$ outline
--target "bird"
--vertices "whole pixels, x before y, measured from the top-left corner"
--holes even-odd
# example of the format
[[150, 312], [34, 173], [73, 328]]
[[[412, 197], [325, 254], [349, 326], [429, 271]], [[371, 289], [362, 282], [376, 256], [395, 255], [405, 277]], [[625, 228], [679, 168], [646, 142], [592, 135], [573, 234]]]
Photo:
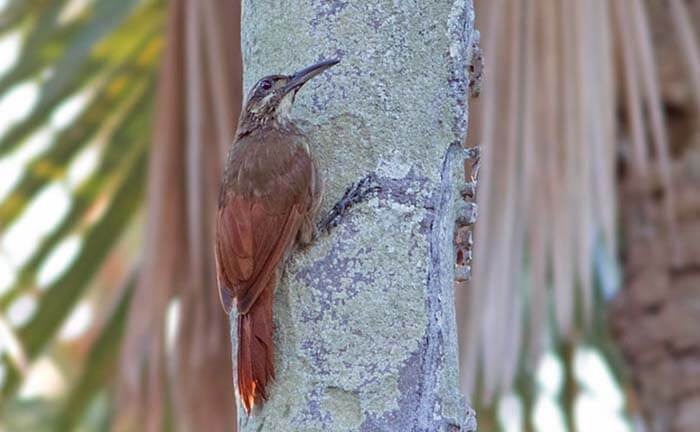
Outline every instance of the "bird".
[[291, 118], [291, 111], [297, 92], [311, 79], [337, 64], [340, 60], [325, 60], [300, 70], [290, 75], [271, 75], [261, 78], [249, 91], [240, 116], [235, 138], [227, 153], [220, 188], [216, 226], [215, 251], [219, 296], [225, 312], [230, 315], [234, 305], [237, 310], [237, 393], [241, 404], [249, 416], [254, 406], [261, 406], [268, 398], [269, 385], [274, 380], [273, 297], [282, 269], [291, 252], [296, 248], [309, 246], [317, 234], [315, 222], [323, 197], [323, 184], [310, 140]]

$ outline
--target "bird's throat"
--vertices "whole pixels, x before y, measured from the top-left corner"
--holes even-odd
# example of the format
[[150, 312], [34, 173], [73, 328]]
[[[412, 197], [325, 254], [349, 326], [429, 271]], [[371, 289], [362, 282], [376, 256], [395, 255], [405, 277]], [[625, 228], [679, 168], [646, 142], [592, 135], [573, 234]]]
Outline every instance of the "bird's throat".
[[288, 124], [291, 120], [291, 112], [295, 97], [295, 92], [293, 91], [284, 96], [280, 101], [275, 112], [277, 121], [281, 124]]

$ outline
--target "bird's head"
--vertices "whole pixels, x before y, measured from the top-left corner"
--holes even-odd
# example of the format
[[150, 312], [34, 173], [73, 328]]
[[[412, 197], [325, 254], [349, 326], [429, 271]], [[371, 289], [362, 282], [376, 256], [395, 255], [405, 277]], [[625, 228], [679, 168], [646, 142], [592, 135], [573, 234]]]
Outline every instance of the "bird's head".
[[298, 71], [291, 75], [270, 75], [262, 78], [253, 86], [248, 95], [241, 116], [241, 127], [245, 130], [250, 130], [258, 126], [262, 126], [271, 122], [284, 123], [288, 121], [296, 93], [304, 84], [327, 69], [339, 63], [339, 60], [326, 60]]

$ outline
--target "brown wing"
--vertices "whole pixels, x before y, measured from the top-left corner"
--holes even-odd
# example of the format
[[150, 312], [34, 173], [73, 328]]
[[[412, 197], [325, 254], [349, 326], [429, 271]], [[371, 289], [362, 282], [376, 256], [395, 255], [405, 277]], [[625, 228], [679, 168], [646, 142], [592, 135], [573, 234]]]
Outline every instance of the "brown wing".
[[315, 176], [315, 167], [303, 141], [304, 137], [295, 129], [279, 130], [272, 128], [238, 139], [231, 150], [221, 189], [216, 238], [216, 250], [220, 296], [226, 312], [230, 311], [234, 298], [240, 313], [246, 314], [266, 286], [274, 286], [277, 268], [293, 244], [301, 224], [309, 211], [311, 198], [309, 194], [311, 181]]
[[292, 245], [303, 218], [299, 206], [294, 204], [285, 212], [272, 212], [267, 204], [260, 200], [247, 199], [241, 196], [233, 196], [219, 211], [217, 225], [217, 240], [216, 251], [219, 288], [222, 304], [228, 314], [231, 310], [234, 297], [237, 301], [237, 308], [240, 313], [246, 314], [276, 273], [276, 268]]

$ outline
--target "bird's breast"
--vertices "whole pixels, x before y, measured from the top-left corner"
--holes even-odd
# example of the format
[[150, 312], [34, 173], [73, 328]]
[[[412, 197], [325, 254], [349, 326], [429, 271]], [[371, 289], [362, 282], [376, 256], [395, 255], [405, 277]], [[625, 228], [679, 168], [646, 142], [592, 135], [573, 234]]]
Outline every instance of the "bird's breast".
[[314, 167], [308, 141], [297, 129], [288, 131], [269, 131], [245, 137], [234, 144], [228, 163], [225, 183], [232, 192], [252, 199], [261, 200], [284, 207], [293, 202], [308, 189], [310, 182], [314, 175]]

